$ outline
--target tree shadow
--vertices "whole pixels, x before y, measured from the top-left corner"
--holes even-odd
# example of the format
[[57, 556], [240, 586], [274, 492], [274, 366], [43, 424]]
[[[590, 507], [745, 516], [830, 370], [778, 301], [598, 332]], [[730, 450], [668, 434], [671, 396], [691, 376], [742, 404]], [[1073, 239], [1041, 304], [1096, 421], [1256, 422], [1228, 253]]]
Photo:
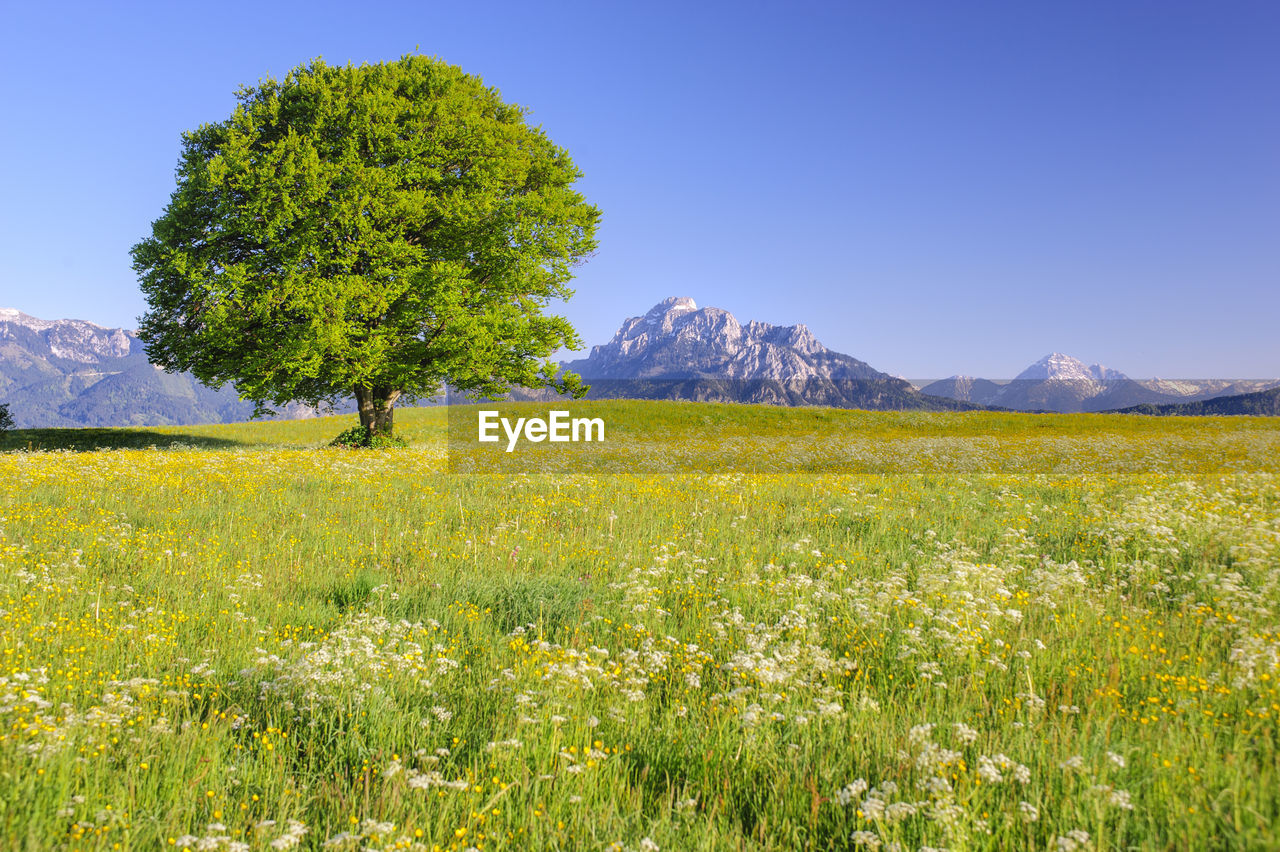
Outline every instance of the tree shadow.
[[61, 451], [84, 452], [107, 449], [226, 449], [247, 446], [245, 442], [229, 439], [175, 431], [162, 432], [145, 428], [44, 428], [40, 429], [17, 429], [0, 432], [0, 451]]

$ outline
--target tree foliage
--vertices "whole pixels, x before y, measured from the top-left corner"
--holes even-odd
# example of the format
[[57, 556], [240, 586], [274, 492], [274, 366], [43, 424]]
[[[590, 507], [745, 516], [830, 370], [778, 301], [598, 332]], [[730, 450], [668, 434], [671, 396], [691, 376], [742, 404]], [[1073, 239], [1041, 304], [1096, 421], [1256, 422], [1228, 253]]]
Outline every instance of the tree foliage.
[[10, 413], [8, 403], [0, 403], [0, 431], [11, 429], [15, 425]]
[[578, 376], [557, 374], [549, 358], [559, 347], [578, 348], [581, 341], [565, 319], [542, 313], [551, 300], [569, 298], [572, 269], [594, 249], [598, 212], [572, 186], [581, 175], [568, 154], [478, 78], [436, 59], [413, 55], [387, 64], [331, 67], [318, 60], [293, 70], [281, 83], [270, 79], [240, 90], [232, 117], [184, 134], [176, 189], [149, 237], [133, 247], [134, 267], [150, 306], [138, 328], [152, 362], [171, 370], [188, 370], [215, 388], [230, 381], [259, 411], [295, 400], [315, 405], [355, 394], [365, 427], [390, 434], [392, 408], [397, 398], [434, 396], [444, 382], [462, 391], [500, 398], [514, 385], [581, 392]]

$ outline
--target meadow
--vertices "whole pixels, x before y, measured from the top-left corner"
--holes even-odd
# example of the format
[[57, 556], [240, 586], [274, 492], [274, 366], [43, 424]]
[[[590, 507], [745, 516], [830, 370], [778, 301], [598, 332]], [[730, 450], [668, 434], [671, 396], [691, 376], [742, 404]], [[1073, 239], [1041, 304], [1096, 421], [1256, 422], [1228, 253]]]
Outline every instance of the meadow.
[[[612, 424], [661, 423], [671, 452], [644, 446], [632, 473], [450, 473], [443, 409], [403, 410], [396, 424], [409, 449], [353, 452], [324, 446], [355, 418], [200, 427], [12, 432], [0, 436], [0, 841], [4, 849], [382, 850], [1027, 849], [1031, 850], [1280, 848], [1280, 479], [1280, 423], [1273, 419], [833, 412], [629, 402], [603, 408]], [[728, 452], [696, 439], [712, 421], [743, 436]], [[693, 473], [653, 466], [670, 458], [711, 461]]]

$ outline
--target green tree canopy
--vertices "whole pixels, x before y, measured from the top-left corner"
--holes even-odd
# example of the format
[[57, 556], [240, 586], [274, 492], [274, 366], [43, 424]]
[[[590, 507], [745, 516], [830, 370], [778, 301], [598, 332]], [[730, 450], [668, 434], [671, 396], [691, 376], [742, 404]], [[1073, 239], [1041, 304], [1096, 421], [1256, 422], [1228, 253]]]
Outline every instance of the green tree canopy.
[[572, 269], [594, 249], [599, 211], [572, 187], [581, 174], [565, 151], [479, 79], [436, 59], [413, 55], [388, 64], [331, 67], [318, 60], [293, 70], [281, 83], [270, 79], [240, 90], [232, 117], [185, 133], [175, 192], [151, 234], [131, 251], [149, 308], [138, 328], [152, 362], [171, 370], [188, 370], [214, 388], [230, 381], [260, 412], [295, 400], [315, 405], [355, 395], [363, 426], [389, 435], [396, 398], [434, 396], [444, 382], [462, 391], [500, 398], [514, 385], [581, 392], [578, 376], [557, 374], [549, 357], [560, 347], [579, 348], [581, 342], [566, 319], [542, 313], [551, 300], [569, 298]]

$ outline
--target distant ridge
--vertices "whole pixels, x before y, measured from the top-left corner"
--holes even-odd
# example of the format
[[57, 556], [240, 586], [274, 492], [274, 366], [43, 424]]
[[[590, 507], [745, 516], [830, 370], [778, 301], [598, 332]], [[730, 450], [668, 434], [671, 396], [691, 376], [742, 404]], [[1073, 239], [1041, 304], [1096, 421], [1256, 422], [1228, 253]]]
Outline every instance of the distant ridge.
[[[1170, 415], [1250, 414], [1275, 416], [1280, 380], [1134, 380], [1122, 372], [1055, 352], [1038, 360], [1009, 382], [959, 375], [915, 387], [910, 383], [822, 345], [805, 325], [780, 326], [754, 321], [743, 324], [723, 308], [699, 307], [693, 299], [673, 296], [642, 315], [625, 320], [609, 342], [593, 347], [588, 357], [560, 365], [581, 374], [592, 387], [589, 397], [733, 402], [885, 410], [1010, 410], [1070, 412], [1113, 412]], [[246, 420], [254, 409], [229, 386], [214, 391], [189, 374], [169, 374], [149, 364], [143, 344], [133, 331], [80, 320], [43, 320], [11, 308], [0, 308], [0, 403], [7, 403], [18, 428], [178, 425]], [[316, 416], [316, 410], [292, 404], [277, 416], [295, 418]], [[513, 398], [535, 399], [554, 398], [544, 392], [516, 391]]]
[[1158, 405], [1144, 404], [1116, 410], [1112, 413], [1167, 416], [1280, 416], [1280, 386], [1271, 389], [1250, 393], [1226, 396], [1192, 402]]
[[1278, 380], [1260, 380], [1254, 381], [1133, 379], [1120, 371], [1097, 364], [1090, 365], [1063, 353], [1053, 352], [1033, 363], [1011, 381], [1000, 382], [966, 376], [956, 376], [922, 385], [922, 392], [986, 405], [1025, 411], [1051, 411], [1063, 413], [1113, 411], [1134, 406], [1175, 404], [1257, 391], [1280, 385]]
[[[82, 320], [43, 320], [11, 308], [0, 308], [0, 403], [8, 403], [17, 428], [148, 426], [247, 421], [254, 405], [240, 399], [231, 385], [215, 391], [188, 373], [167, 373], [149, 364], [143, 343], [131, 329], [108, 328]], [[299, 406], [288, 406], [283, 416], [298, 417], [314, 416], [315, 411]]]

